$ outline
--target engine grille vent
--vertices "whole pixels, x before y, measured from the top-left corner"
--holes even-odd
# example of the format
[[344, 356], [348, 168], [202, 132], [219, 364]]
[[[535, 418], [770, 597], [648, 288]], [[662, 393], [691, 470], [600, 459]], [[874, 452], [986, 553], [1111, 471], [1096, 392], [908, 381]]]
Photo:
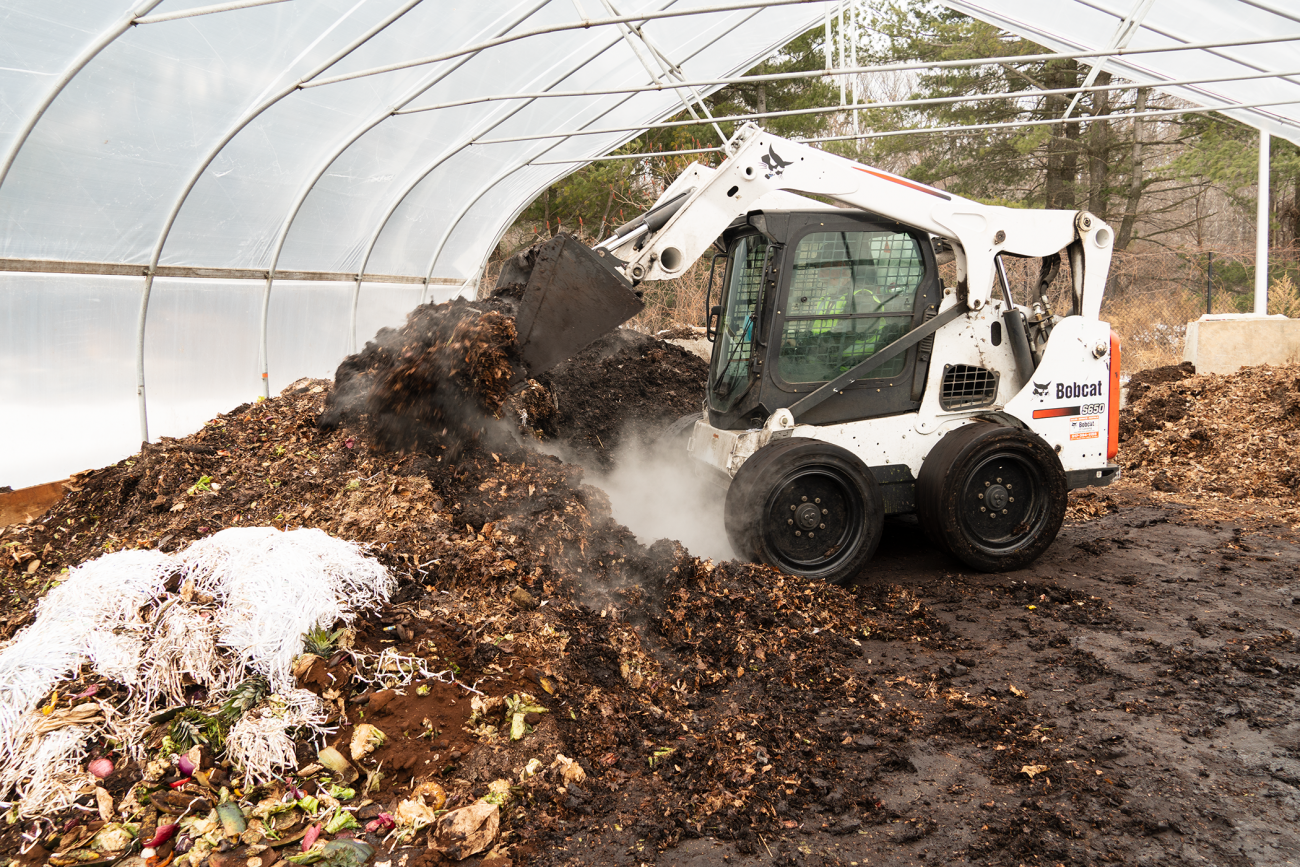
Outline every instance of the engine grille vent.
[[996, 397], [998, 381], [998, 374], [987, 369], [963, 364], [945, 365], [940, 401], [941, 408], [948, 411], [988, 406], [994, 403]]

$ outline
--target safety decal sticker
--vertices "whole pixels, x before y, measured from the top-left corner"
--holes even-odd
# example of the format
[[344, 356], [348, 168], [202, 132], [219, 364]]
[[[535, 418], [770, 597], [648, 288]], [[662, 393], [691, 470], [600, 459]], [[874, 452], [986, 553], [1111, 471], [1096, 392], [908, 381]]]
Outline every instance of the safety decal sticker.
[[1100, 415], [1082, 415], [1071, 419], [1070, 440], [1085, 440], [1099, 437]]

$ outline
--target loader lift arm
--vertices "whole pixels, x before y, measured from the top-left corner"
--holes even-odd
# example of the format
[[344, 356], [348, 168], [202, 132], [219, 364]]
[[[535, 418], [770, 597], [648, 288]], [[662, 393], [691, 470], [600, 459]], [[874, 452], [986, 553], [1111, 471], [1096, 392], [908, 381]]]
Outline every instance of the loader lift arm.
[[975, 311], [988, 304], [995, 286], [995, 263], [1000, 253], [1026, 257], [1048, 257], [1070, 247], [1077, 311], [1085, 317], [1098, 318], [1108, 272], [1113, 234], [1107, 225], [1087, 212], [1015, 209], [981, 204], [760, 130], [747, 123], [730, 142], [731, 155], [714, 171], [692, 166], [665, 191], [654, 209], [596, 247], [627, 263], [620, 268], [632, 283], [681, 277], [734, 219], [749, 212], [760, 197], [777, 190], [824, 196], [846, 205], [912, 226], [952, 242], [959, 286], [964, 286], [966, 306]]

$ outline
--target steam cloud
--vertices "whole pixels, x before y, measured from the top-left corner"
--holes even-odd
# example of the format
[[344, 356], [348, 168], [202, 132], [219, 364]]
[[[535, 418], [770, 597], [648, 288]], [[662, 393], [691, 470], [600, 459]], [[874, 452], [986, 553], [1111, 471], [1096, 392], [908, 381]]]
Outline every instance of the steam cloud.
[[615, 457], [613, 469], [607, 472], [589, 470], [586, 481], [605, 491], [610, 500], [614, 518], [634, 532], [641, 543], [647, 545], [664, 538], [678, 541], [695, 556], [727, 561], [736, 557], [726, 537], [723, 515], [725, 491], [695, 474], [685, 453], [674, 454], [642, 444], [637, 436], [626, 436]]

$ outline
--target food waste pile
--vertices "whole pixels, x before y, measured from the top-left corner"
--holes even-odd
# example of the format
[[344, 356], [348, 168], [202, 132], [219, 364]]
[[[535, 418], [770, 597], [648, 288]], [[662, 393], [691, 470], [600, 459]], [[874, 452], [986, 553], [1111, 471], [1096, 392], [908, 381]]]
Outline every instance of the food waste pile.
[[[331, 771], [318, 743], [299, 744], [301, 767], [277, 780], [241, 788], [241, 769], [222, 759], [221, 736], [231, 725], [229, 697], [193, 693], [198, 731], [179, 731], [168, 717], [143, 734], [149, 760], [134, 763], [119, 743], [92, 744], [87, 761], [108, 758], [114, 769], [96, 784], [112, 801], [102, 811], [89, 782], [81, 810], [12, 825], [7, 835], [31, 858], [71, 864], [139, 849], [172, 823], [191, 863], [200, 831], [217, 840], [202, 856], [213, 865], [299, 856], [310, 833], [314, 860], [355, 860], [358, 849], [321, 850], [328, 839], [354, 839], [433, 862], [466, 854], [416, 817], [413, 800], [438, 811], [490, 801], [500, 808], [499, 830], [484, 843], [523, 861], [546, 863], [548, 839], [593, 822], [626, 826], [630, 843], [652, 852], [685, 836], [718, 835], [757, 847], [759, 834], [832, 794], [829, 819], [870, 804], [869, 792], [808, 752], [825, 691], [844, 689], [866, 633], [929, 638], [936, 628], [906, 599], [879, 598], [866, 612], [844, 589], [791, 579], [758, 565], [701, 561], [668, 540], [646, 548], [611, 518], [604, 493], [583, 483], [583, 470], [531, 447], [547, 435], [597, 454], [614, 447], [625, 421], [672, 420], [700, 400], [701, 361], [668, 344], [624, 333], [589, 351], [587, 378], [606, 378], [586, 396], [572, 364], [507, 401], [512, 323], [508, 315], [457, 302], [415, 310], [406, 325], [342, 364], [337, 383], [302, 380], [277, 397], [219, 415], [193, 436], [150, 444], [129, 460], [75, 477], [72, 492], [39, 522], [2, 531], [9, 636], [30, 622], [32, 598], [59, 580], [62, 570], [109, 552], [132, 549], [174, 550], [231, 527], [317, 528], [360, 544], [399, 579], [388, 605], [317, 641], [297, 680], [332, 703], [335, 732], [323, 746], [347, 758], [350, 771]], [[126, 692], [121, 685], [87, 676], [50, 692], [40, 707], [51, 714], [92, 700], [110, 709]], [[396, 669], [359, 678], [355, 656], [387, 648], [447, 678], [411, 678]], [[657, 383], [694, 385], [694, 394], [608, 402], [603, 396], [624, 377], [652, 390]], [[382, 745], [362, 754], [351, 750], [360, 725], [382, 731]], [[728, 700], [732, 686], [761, 684], [775, 696]], [[544, 410], [519, 424], [528, 401]]]
[[[614, 864], [671, 863], [684, 851], [706, 865], [724, 851], [777, 864], [844, 864], [869, 852], [995, 864], [1108, 863], [1159, 844], [1108, 845], [1112, 826], [1141, 841], [1170, 824], [1163, 798], [1143, 803], [1094, 765], [1115, 742], [1050, 702], [1053, 672], [1076, 671], [1089, 684], [1099, 670], [1069, 637], [1083, 629], [1116, 636], [1129, 626], [1101, 594], [1060, 581], [965, 577], [926, 547], [913, 526], [893, 528], [905, 560], [884, 545], [875, 579], [847, 589], [791, 577], [753, 564], [701, 560], [668, 539], [645, 546], [611, 516], [607, 497], [555, 451], [607, 467], [617, 446], [700, 406], [704, 363], [669, 344], [623, 330], [512, 394], [513, 322], [505, 304], [455, 302], [421, 308], [341, 365], [335, 382], [304, 379], [274, 398], [235, 408], [188, 437], [149, 444], [127, 461], [76, 476], [71, 493], [37, 523], [0, 529], [6, 639], [32, 623], [34, 602], [72, 568], [108, 552], [140, 549], [179, 552], [232, 527], [316, 528], [358, 544], [396, 579], [386, 604], [311, 632], [291, 676], [328, 709], [324, 736], [301, 733], [292, 763], [271, 778], [251, 780], [223, 746], [234, 725], [283, 701], [263, 687], [226, 692], [187, 686], [183, 705], [162, 706], [132, 745], [103, 738], [86, 746], [86, 774], [74, 806], [38, 817], [11, 806], [0, 847], [23, 863], [273, 867], [277, 864]], [[128, 688], [87, 668], [39, 699], [35, 713], [58, 717], [92, 702], [108, 717], [131, 700]], [[972, 622], [999, 618], [996, 636], [1031, 671], [1003, 672]], [[1110, 494], [1075, 504], [1098, 521], [1121, 520]], [[1126, 444], [1136, 475], [1149, 459]], [[1067, 527], [1061, 562], [1077, 553]]]

